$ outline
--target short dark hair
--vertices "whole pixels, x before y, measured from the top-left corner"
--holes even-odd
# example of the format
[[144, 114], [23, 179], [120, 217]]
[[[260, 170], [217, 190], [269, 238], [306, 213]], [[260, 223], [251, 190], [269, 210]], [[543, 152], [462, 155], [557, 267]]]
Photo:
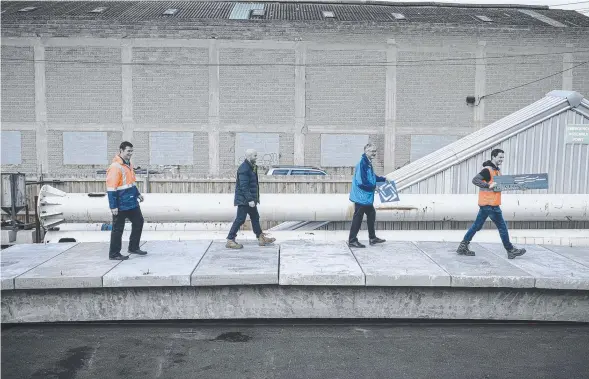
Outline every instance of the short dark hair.
[[496, 149], [492, 150], [491, 154], [491, 158], [495, 158], [497, 156], [501, 153], [504, 153], [504, 151], [500, 149]]
[[133, 146], [130, 142], [126, 141], [124, 141], [120, 144], [119, 149], [124, 151], [127, 147], [129, 147], [133, 148]]

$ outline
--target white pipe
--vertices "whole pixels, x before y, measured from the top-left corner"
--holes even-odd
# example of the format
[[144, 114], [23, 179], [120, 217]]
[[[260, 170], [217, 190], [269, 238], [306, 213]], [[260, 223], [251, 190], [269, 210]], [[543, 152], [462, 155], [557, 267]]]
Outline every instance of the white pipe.
[[[516, 229], [510, 231], [510, 238], [514, 244], [541, 244], [575, 246], [589, 246], [589, 231], [573, 229], [552, 229], [546, 230], [536, 229], [530, 230]], [[389, 241], [436, 241], [461, 242], [466, 230], [379, 230], [376, 235]], [[142, 241], [167, 240], [172, 241], [201, 240], [225, 240], [229, 229], [225, 231], [194, 232], [188, 231], [146, 231], [142, 233]], [[315, 230], [313, 231], [283, 231], [271, 232], [272, 236], [277, 238], [277, 243], [289, 240], [338, 241], [347, 241], [349, 231], [335, 231]], [[110, 231], [65, 231], [48, 231], [43, 240], [47, 243], [57, 243], [64, 238], [78, 242], [102, 242], [107, 243], [110, 239]], [[485, 229], [478, 232], [472, 242], [500, 243], [500, 239], [496, 229]], [[251, 230], [246, 230], [238, 232], [237, 241], [255, 241], [255, 236]], [[358, 236], [361, 241], [367, 240], [367, 232], [363, 229]], [[130, 231], [124, 231], [123, 240], [129, 241]]]
[[[143, 231], [207, 231], [226, 230], [231, 227], [232, 223], [145, 223], [143, 227]], [[53, 231], [103, 231], [103, 226], [111, 224], [111, 220], [107, 223], [64, 223], [50, 229]], [[131, 224], [127, 223], [125, 226], [125, 230], [131, 230]]]
[[[146, 222], [231, 222], [235, 217], [236, 211], [233, 205], [233, 194], [172, 194], [150, 193], [144, 195], [145, 201], [140, 205]], [[445, 194], [401, 194], [401, 201], [381, 204], [376, 196], [377, 221], [473, 221], [478, 211], [477, 201], [478, 195], [472, 194], [449, 195]], [[348, 198], [348, 194], [262, 194], [259, 211], [263, 220], [268, 221], [348, 221], [352, 219], [354, 207]], [[589, 221], [589, 196], [569, 194], [504, 194], [502, 207], [505, 219], [509, 221]], [[110, 222], [112, 218], [105, 193], [95, 194], [73, 193], [69, 194], [46, 185], [40, 191], [38, 204], [41, 223], [46, 228], [66, 222]]]

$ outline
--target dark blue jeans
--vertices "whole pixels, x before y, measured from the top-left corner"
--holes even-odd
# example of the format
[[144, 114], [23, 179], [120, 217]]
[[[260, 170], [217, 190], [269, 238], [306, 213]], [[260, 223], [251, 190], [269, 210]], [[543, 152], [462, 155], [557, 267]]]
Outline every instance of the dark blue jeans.
[[118, 215], [113, 217], [113, 224], [111, 234], [109, 256], [112, 257], [120, 254], [122, 242], [122, 237], [124, 230], [126, 218], [130, 220], [132, 224], [132, 229], [128, 249], [130, 252], [139, 249], [140, 240], [144, 223], [144, 219], [140, 207], [135, 208], [130, 210], [119, 210]]
[[487, 218], [490, 218], [496, 226], [498, 230], [504, 247], [508, 250], [514, 248], [510, 241], [506, 222], [503, 217], [502, 212], [499, 206], [481, 206], [477, 218], [464, 237], [464, 241], [470, 242], [478, 231], [481, 230]]
[[256, 237], [259, 237], [262, 232], [259, 220], [260, 219], [257, 207], [249, 207], [249, 205], [239, 205], [237, 208], [237, 215], [235, 219], [228, 235], [227, 239], [231, 240], [235, 239], [240, 228], [246, 220], [247, 215], [249, 214], [252, 223], [252, 227]]

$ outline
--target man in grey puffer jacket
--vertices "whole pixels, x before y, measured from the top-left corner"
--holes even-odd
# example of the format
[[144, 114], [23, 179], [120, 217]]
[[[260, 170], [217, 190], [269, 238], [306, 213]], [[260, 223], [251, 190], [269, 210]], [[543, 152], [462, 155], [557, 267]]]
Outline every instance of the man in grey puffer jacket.
[[237, 171], [234, 205], [237, 206], [237, 214], [227, 238], [226, 248], [239, 249], [243, 248], [242, 244], [236, 242], [235, 239], [240, 228], [246, 220], [248, 214], [252, 223], [253, 230], [258, 240], [259, 245], [262, 246], [273, 243], [276, 239], [269, 237], [263, 233], [260, 224], [260, 218], [257, 207], [260, 202], [258, 177], [256, 164], [257, 158], [257, 152], [251, 148], [246, 151], [246, 158]]

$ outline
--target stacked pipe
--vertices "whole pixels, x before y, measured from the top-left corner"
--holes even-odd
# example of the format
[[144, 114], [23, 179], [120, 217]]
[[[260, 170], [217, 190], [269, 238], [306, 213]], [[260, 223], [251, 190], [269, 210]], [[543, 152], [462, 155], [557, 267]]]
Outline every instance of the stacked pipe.
[[[144, 194], [145, 200], [141, 205], [142, 212], [146, 222], [154, 223], [213, 222], [231, 222], [235, 217], [235, 209], [233, 203], [233, 194], [172, 194], [150, 193]], [[388, 203], [380, 203], [377, 197], [374, 205], [377, 210], [377, 221], [473, 221], [478, 210], [477, 195], [469, 194], [403, 194], [400, 202]], [[347, 194], [262, 194], [259, 211], [264, 221], [348, 221], [352, 219], [353, 205], [349, 200]], [[582, 194], [503, 194], [502, 207], [506, 221], [589, 221], [589, 196]], [[94, 223], [111, 222], [112, 218], [106, 193], [67, 193], [45, 184], [41, 189], [38, 202], [38, 207], [41, 223], [46, 229], [64, 223]]]

